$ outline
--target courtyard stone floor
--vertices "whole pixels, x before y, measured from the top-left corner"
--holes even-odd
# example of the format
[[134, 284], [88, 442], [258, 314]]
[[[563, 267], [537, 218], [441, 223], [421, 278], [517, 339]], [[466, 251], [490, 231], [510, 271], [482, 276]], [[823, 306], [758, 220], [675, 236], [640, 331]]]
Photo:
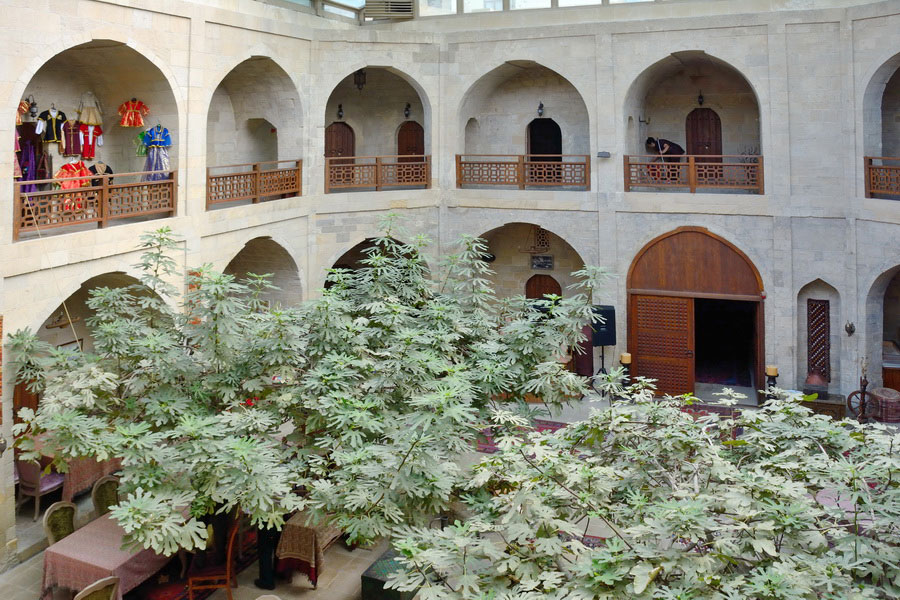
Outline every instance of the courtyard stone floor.
[[[254, 600], [265, 595], [274, 595], [282, 600], [359, 600], [361, 591], [360, 575], [389, 547], [385, 540], [369, 549], [358, 548], [352, 551], [348, 550], [341, 544], [335, 544], [325, 552], [325, 568], [319, 579], [318, 587], [314, 589], [306, 577], [300, 573], [295, 574], [292, 581], [278, 580], [275, 591], [260, 590], [253, 585], [253, 581], [258, 575], [258, 566], [255, 562], [238, 575], [238, 588], [232, 590], [234, 600]], [[39, 600], [43, 568], [43, 551], [0, 575], [0, 600]], [[62, 590], [55, 590], [53, 600], [70, 600], [72, 595]], [[226, 600], [225, 590], [217, 590], [208, 600]], [[125, 600], [141, 600], [132, 594], [126, 594]]]

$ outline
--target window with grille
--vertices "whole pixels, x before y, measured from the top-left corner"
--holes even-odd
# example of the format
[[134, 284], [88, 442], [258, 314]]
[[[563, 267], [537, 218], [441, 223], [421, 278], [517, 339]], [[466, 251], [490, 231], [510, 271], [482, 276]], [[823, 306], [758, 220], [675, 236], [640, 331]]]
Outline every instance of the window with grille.
[[830, 306], [828, 300], [807, 299], [807, 330], [808, 334], [807, 351], [808, 373], [818, 373], [827, 381], [831, 381], [830, 372]]

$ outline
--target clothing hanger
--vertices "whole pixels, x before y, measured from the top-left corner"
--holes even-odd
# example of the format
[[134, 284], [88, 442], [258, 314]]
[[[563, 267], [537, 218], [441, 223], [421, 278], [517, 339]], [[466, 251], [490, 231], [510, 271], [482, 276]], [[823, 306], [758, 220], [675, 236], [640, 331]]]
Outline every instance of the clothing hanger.
[[136, 102], [136, 98], [134, 97], [132, 97], [131, 100], [131, 102]]

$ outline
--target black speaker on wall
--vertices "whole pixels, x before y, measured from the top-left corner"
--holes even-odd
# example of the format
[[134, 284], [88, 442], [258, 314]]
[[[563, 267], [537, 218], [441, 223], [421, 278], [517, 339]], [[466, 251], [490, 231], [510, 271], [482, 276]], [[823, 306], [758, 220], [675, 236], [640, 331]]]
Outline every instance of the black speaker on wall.
[[616, 340], [615, 309], [613, 305], [595, 305], [592, 307], [594, 313], [602, 318], [604, 322], [596, 322], [592, 324], [593, 331], [592, 338], [592, 345], [596, 347], [603, 346], [616, 346]]

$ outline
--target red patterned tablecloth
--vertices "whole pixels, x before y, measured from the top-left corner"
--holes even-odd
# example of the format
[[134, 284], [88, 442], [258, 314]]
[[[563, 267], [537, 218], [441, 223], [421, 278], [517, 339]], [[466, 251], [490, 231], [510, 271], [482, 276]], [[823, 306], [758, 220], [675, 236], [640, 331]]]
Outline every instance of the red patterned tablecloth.
[[285, 524], [276, 551], [276, 556], [279, 560], [279, 572], [287, 572], [296, 568], [300, 569], [308, 575], [314, 586], [324, 567], [324, 552], [342, 533], [340, 529], [324, 524], [313, 526], [306, 526], [307, 515], [301, 511], [291, 517]]
[[126, 551], [121, 549], [124, 530], [107, 514], [95, 520], [51, 546], [45, 551], [41, 599], [46, 598], [55, 586], [78, 592], [99, 579], [116, 575], [120, 581], [117, 600], [161, 569], [172, 558], [156, 554], [151, 550]]
[[62, 491], [62, 500], [71, 502], [75, 495], [92, 487], [96, 481], [121, 469], [121, 459], [118, 458], [99, 462], [90, 456], [67, 461], [68, 471], [65, 475], [65, 480]]

